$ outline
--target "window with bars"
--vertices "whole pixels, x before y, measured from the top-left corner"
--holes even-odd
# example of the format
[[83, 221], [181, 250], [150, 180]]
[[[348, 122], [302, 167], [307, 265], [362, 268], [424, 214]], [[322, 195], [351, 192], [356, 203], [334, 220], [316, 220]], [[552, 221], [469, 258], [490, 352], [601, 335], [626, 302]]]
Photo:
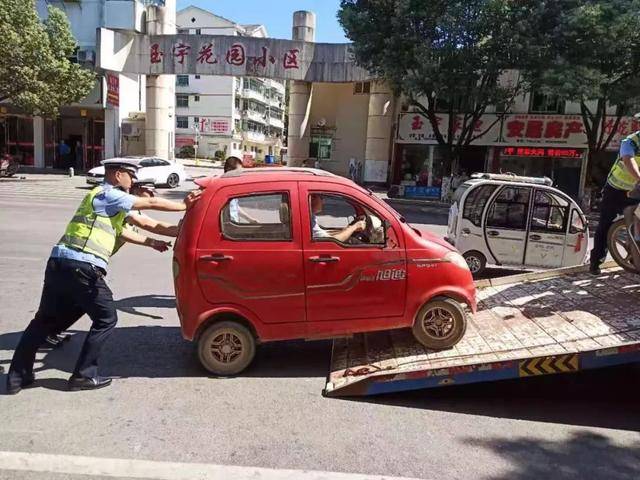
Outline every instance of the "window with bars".
[[356, 82], [354, 85], [354, 94], [368, 94], [370, 93], [370, 89], [371, 83], [369, 82]]
[[176, 106], [179, 107], [189, 107], [189, 96], [187, 95], [176, 95]]
[[189, 124], [188, 117], [182, 116], [177, 116], [176, 119], [176, 127], [179, 128], [189, 128]]
[[530, 102], [529, 113], [547, 113], [564, 114], [565, 108], [565, 102], [556, 96], [549, 96], [537, 91], [532, 91], [530, 98]]

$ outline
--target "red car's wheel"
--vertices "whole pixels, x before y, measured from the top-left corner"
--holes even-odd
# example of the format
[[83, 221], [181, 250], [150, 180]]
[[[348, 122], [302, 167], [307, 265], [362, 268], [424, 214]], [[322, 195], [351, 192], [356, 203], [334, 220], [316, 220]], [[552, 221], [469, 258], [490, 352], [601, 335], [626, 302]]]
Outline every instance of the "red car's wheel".
[[255, 356], [256, 346], [255, 338], [246, 327], [235, 321], [223, 321], [210, 325], [199, 338], [198, 345], [198, 354], [201, 364], [211, 373], [222, 376], [235, 375], [241, 372], [249, 366]]
[[447, 298], [436, 298], [425, 304], [417, 313], [412, 330], [416, 340], [429, 349], [440, 350], [450, 348], [460, 341], [466, 331], [467, 322], [466, 313], [463, 305], [453, 299]]

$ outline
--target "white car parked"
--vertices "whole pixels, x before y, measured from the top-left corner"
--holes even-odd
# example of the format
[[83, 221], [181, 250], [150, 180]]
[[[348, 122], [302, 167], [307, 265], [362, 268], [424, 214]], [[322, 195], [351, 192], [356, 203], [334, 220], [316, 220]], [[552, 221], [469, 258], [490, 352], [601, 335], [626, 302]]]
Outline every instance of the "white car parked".
[[462, 253], [473, 275], [480, 273], [487, 264], [515, 266], [522, 268], [554, 268], [581, 265], [586, 262], [589, 249], [589, 232], [586, 218], [575, 201], [562, 192], [552, 187], [551, 179], [500, 174], [475, 174], [454, 192], [454, 200], [449, 212], [447, 240]]
[[[155, 157], [123, 157], [130, 161], [136, 162], [139, 166], [137, 183], [152, 183], [155, 185], [166, 185], [171, 188], [177, 188], [182, 182], [186, 180], [187, 176], [183, 166], [175, 161], [171, 161]], [[90, 170], [87, 174], [86, 182], [91, 185], [103, 183], [105, 171], [104, 166], [100, 166]]]

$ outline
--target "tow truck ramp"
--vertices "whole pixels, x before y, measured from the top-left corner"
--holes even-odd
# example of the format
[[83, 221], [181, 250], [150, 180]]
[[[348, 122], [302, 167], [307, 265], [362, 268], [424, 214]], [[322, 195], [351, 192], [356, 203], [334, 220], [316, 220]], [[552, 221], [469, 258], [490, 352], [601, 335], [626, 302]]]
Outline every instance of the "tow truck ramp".
[[609, 265], [598, 278], [590, 275], [583, 266], [477, 282], [478, 292], [478, 313], [470, 317], [465, 336], [453, 349], [437, 352], [427, 350], [414, 340], [409, 329], [356, 335], [352, 338], [335, 340], [333, 344], [331, 367], [324, 393], [328, 396], [360, 396], [419, 389], [580, 371], [640, 361], [640, 277]]

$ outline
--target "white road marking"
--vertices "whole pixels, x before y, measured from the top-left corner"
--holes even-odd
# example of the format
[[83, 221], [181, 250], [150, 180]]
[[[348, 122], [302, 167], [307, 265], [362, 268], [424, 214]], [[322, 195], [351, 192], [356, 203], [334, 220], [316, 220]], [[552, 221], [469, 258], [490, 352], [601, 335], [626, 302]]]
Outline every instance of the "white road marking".
[[405, 477], [397, 477], [300, 470], [290, 470], [232, 466], [209, 464], [117, 459], [95, 457], [0, 451], [0, 471], [6, 470], [108, 477], [120, 477], [155, 480], [322, 480], [419, 480]]

